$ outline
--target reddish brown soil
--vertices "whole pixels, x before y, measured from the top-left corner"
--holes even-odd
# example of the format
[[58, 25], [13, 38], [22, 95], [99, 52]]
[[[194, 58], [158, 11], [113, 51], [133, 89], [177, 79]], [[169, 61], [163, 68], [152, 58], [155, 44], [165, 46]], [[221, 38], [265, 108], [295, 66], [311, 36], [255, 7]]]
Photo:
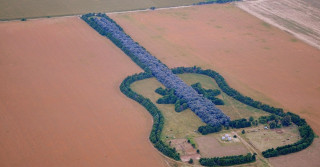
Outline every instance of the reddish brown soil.
[[152, 11], [148, 12], [140, 12], [125, 14], [114, 14], [110, 16], [116, 20], [125, 30], [129, 34], [137, 41], [154, 55], [170, 67], [185, 66], [191, 66], [196, 65], [213, 69], [221, 73], [227, 80], [230, 85], [244, 94], [254, 98], [292, 111], [298, 113], [308, 121], [317, 133], [320, 133], [320, 50], [312, 47], [296, 39], [291, 35], [279, 29], [275, 28], [251, 15], [232, 5], [206, 5], [187, 8]]
[[0, 167], [27, 166], [122, 166], [165, 166], [163, 159], [150, 143], [148, 138], [152, 123], [150, 114], [138, 104], [128, 98], [120, 92], [119, 85], [126, 76], [141, 71], [132, 61], [107, 39], [101, 36], [78, 18], [45, 19], [22, 22], [12, 22], [0, 23], [0, 163]]

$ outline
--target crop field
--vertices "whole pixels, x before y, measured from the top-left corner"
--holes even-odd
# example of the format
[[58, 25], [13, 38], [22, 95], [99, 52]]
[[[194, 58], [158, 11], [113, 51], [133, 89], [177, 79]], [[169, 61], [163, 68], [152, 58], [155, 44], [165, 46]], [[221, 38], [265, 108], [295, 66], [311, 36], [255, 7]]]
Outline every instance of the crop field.
[[201, 1], [199, 0], [93, 0], [95, 1], [89, 0], [43, 0], [39, 1], [35, 0], [0, 0], [0, 20], [7, 20], [25, 18], [31, 18], [52, 16], [56, 16], [75, 15], [88, 13], [93, 12], [111, 12], [126, 11], [143, 9], [147, 9], [151, 7], [166, 7], [186, 5], [190, 5], [194, 3]]
[[274, 0], [250, 0], [246, 1], [237, 3], [237, 6], [251, 14], [267, 22], [293, 34], [300, 39], [311, 45], [316, 47], [320, 49], [320, 2], [317, 0], [284, 0], [280, 1]]
[[120, 14], [109, 14], [134, 40], [138, 42], [159, 59], [170, 67], [199, 65], [204, 68], [214, 69], [223, 75], [231, 86], [242, 93], [253, 98], [291, 111], [297, 113], [306, 119], [318, 134], [320, 131], [320, 112], [317, 111], [320, 107], [320, 56], [320, 50], [306, 44], [298, 40], [293, 36], [270, 25], [262, 21], [232, 5], [209, 5], [178, 9], [160, 10]]
[[119, 90], [119, 86], [125, 77], [137, 72], [141, 72], [140, 68], [118, 48], [105, 38], [101, 36], [78, 17], [58, 18], [31, 20], [26, 22], [0, 22], [0, 139], [1, 143], [0, 154], [0, 167], [19, 166], [167, 166], [158, 152], [150, 143], [148, 138], [152, 123], [152, 118], [140, 105], [124, 96]]

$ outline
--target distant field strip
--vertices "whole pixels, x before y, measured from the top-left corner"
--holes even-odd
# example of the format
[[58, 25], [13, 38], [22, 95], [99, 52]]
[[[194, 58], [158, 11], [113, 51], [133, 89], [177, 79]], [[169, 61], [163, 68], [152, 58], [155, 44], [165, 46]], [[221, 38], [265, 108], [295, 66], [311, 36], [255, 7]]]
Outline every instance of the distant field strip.
[[176, 6], [191, 5], [194, 3], [200, 2], [200, 0], [93, 0], [95, 1], [89, 0], [43, 0], [39, 1], [33, 0], [0, 0], [0, 20], [8, 20], [26, 18], [34, 18], [50, 16], [58, 16], [77, 15], [92, 12], [110, 12], [129, 11], [134, 10], [147, 9], [151, 7], [171, 7]]
[[276, 0], [255, 0], [253, 1], [246, 1], [237, 3], [237, 6], [251, 14], [265, 21], [293, 34], [297, 37], [311, 45], [316, 47], [320, 49], [320, 3], [315, 0], [309, 0], [311, 1], [303, 0], [284, 0], [280, 1]]

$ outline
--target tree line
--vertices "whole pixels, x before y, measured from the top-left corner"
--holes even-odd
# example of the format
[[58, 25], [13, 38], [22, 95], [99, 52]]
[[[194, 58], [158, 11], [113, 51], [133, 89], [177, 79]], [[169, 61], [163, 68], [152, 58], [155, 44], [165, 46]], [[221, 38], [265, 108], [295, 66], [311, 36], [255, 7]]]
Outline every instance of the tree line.
[[[229, 127], [238, 129], [241, 128], [251, 127], [252, 123], [251, 122], [253, 121], [246, 121], [248, 120], [244, 118], [242, 119], [234, 120], [230, 121], [228, 126], [226, 126], [224, 127], [228, 129]], [[206, 135], [211, 133], [215, 133], [221, 131], [223, 128], [223, 126], [215, 126], [215, 127], [208, 125], [204, 125], [206, 126], [200, 126], [198, 129], [198, 133], [199, 131], [202, 135]]]
[[201, 165], [206, 166], [226, 166], [237, 165], [247, 163], [255, 162], [256, 160], [256, 156], [255, 152], [254, 154], [249, 153], [246, 155], [228, 156], [223, 157], [205, 158], [200, 158], [199, 162], [200, 162]]
[[241, 1], [239, 0], [207, 0], [207, 1], [195, 3], [192, 5], [199, 5], [214, 4], [220, 4], [232, 2], [237, 1]]

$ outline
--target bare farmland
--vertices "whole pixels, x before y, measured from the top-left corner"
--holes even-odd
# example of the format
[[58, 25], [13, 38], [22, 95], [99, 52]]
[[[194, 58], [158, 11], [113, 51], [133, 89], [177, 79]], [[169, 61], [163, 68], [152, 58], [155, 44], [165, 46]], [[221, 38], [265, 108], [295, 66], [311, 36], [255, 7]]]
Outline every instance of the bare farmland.
[[193, 3], [201, 1], [199, 0], [40, 0], [42, 1], [34, 0], [0, 0], [0, 20], [14, 19], [25, 18], [44, 17], [49, 16], [59, 16], [81, 14], [92, 12], [113, 12], [135, 10], [143, 9], [147, 9], [151, 7], [166, 7], [186, 5], [190, 5]]
[[165, 163], [159, 153], [150, 143], [148, 137], [152, 125], [151, 116], [137, 103], [129, 99], [119, 91], [119, 85], [126, 76], [142, 71], [130, 59], [108, 40], [100, 35], [77, 17], [67, 18], [43, 19], [24, 22], [6, 22], [0, 23], [0, 141], [0, 166], [129, 166], [165, 166]]

